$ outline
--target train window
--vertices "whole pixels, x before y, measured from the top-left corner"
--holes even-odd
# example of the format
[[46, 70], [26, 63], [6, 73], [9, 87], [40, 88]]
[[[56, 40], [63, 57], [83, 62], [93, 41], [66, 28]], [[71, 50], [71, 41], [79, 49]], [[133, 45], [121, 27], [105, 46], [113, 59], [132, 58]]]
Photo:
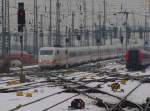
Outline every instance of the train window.
[[[129, 52], [129, 59], [132, 61], [138, 59], [137, 58], [137, 56], [134, 55], [137, 55], [138, 51], [136, 50], [132, 50], [130, 51]], [[136, 59], [134, 58], [136, 57]]]
[[68, 50], [65, 50], [65, 54], [68, 54]]
[[53, 50], [41, 50], [40, 53], [40, 55], [52, 55], [53, 54]]
[[70, 56], [73, 57], [77, 56], [76, 55], [76, 53], [74, 52], [70, 52]]
[[59, 54], [59, 50], [58, 49], [56, 53]]

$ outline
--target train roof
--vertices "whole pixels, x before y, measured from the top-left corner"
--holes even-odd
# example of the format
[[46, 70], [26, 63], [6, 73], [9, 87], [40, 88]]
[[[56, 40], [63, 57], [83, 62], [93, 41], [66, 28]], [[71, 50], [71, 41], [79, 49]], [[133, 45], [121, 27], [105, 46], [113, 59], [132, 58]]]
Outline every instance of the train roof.
[[[111, 45], [97, 46], [92, 46], [78, 47], [43, 47], [39, 49], [42, 50], [57, 50], [57, 49], [61, 50], [65, 50], [66, 48], [70, 50], [77, 50], [86, 49], [84, 50], [88, 49], [92, 49], [90, 50], [99, 48], [102, 49], [114, 49], [120, 47], [122, 47], [121, 43], [120, 45]], [[135, 45], [134, 47], [139, 47], [139, 45]], [[133, 46], [132, 45], [132, 47], [133, 47]]]
[[92, 46], [78, 47], [44, 47], [40, 48], [40, 50], [44, 50], [57, 49], [67, 49], [65, 48], [72, 49], [85, 49], [88, 48], [86, 49], [93, 48], [98, 48], [96, 47], [105, 48], [109, 48], [116, 47], [120, 47], [121, 45], [120, 46], [116, 45], [118, 46], [114, 45], [107, 45], [103, 46]]

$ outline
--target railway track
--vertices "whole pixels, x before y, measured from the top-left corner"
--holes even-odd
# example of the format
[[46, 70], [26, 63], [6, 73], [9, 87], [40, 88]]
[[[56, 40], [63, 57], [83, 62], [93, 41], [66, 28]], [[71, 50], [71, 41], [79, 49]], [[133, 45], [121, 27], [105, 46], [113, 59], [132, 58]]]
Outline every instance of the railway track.
[[[115, 105], [116, 106], [110, 109], [109, 110], [112, 111], [118, 111], [118, 105], [119, 107], [119, 111], [123, 110], [122, 109], [122, 106], [121, 105], [125, 103], [126, 101], [126, 103], [131, 105], [133, 108], [133, 106], [137, 108], [141, 111], [143, 111], [143, 110], [142, 106], [133, 102], [127, 100], [128, 96], [130, 96], [134, 91], [140, 87], [143, 83], [141, 82], [139, 85], [138, 85], [132, 90], [123, 98], [117, 97], [115, 95], [116, 98], [120, 99], [120, 102], [119, 103]], [[101, 91], [103, 92], [101, 93], [104, 93], [114, 97], [115, 96], [110, 94], [109, 93]], [[93, 91], [93, 89], [96, 90], [95, 88], [91, 88]], [[123, 79], [124, 79], [124, 77], [120, 77]], [[132, 76], [131, 79], [133, 79]], [[107, 111], [108, 109], [108, 107], [107, 107]], [[117, 73], [116, 76], [118, 75]], [[108, 105], [107, 105], [106, 106], [110, 106]], [[142, 81], [144, 80], [142, 80], [140, 79]], [[125, 78], [126, 80], [126, 77]], [[129, 76], [129, 78], [130, 78], [130, 77]], [[136, 80], [137, 80], [137, 79], [136, 78]], [[104, 84], [105, 84], [105, 83], [104, 82]], [[138, 79], [138, 80], [139, 80], [139, 79]]]
[[[0, 93], [6, 93], [13, 92], [17, 91], [26, 90], [39, 87], [44, 86], [45, 86], [45, 83], [48, 81], [42, 81], [38, 82], [34, 82], [22, 84], [15, 85], [2, 88], [0, 88]], [[40, 83], [44, 83], [44, 84], [40, 84]]]
[[[138, 107], [140, 107], [140, 105], [137, 105], [138, 104], [132, 102], [120, 97], [116, 96], [113, 95], [108, 93], [109, 92], [102, 91], [96, 88], [85, 86], [87, 85], [83, 85], [79, 83], [77, 83], [75, 82], [70, 80], [66, 80], [63, 78], [58, 77], [60, 79], [66, 82], [69, 82], [80, 85], [80, 87], [85, 87], [88, 89], [85, 91], [80, 91], [75, 88], [67, 87], [71, 89], [69, 90], [75, 90], [73, 91], [80, 93], [78, 94], [82, 94], [90, 98], [96, 100], [94, 101], [100, 102], [101, 100], [101, 104], [103, 104], [107, 110], [108, 111], [110, 111], [109, 106], [110, 108], [111, 104], [104, 102], [103, 101], [103, 100], [99, 98], [95, 98], [91, 96], [90, 96], [85, 92], [88, 90], [92, 90], [92, 92], [95, 92], [103, 94], [108, 95], [112, 97], [116, 98], [122, 101], [123, 99], [125, 103], [126, 101], [127, 104], [131, 104], [135, 106], [135, 105]], [[141, 85], [137, 86], [134, 90], [140, 86]], [[54, 76], [56, 77], [57, 76], [53, 75]]]
[[19, 109], [27, 106], [35, 103], [47, 98], [57, 95], [64, 92], [64, 90], [62, 91], [60, 91], [49, 95], [38, 99], [31, 102], [29, 102], [25, 104], [21, 104], [12, 109], [8, 110], [11, 111], [15, 111]]
[[[16, 107], [8, 111], [15, 111], [19, 109], [27, 106], [41, 101], [45, 99], [48, 99], [49, 98], [63, 93], [66, 92], [67, 89], [65, 89], [59, 92], [55, 92], [57, 93], [51, 94], [49, 95], [38, 99], [28, 103], [19, 105]], [[62, 99], [64, 100], [57, 102], [59, 103], [53, 104], [53, 105], [49, 107], [44, 109], [43, 111], [49, 110], [50, 109], [62, 103], [63, 103], [68, 100], [81, 94], [78, 94], [80, 93], [76, 94], [68, 98], [68, 96], [66, 99]], [[77, 85], [76, 88], [79, 87], [81, 87]]]
[[[62, 92], [52, 95], [52, 94], [47, 96], [28, 103], [27, 104], [23, 104], [9, 111], [14, 111], [20, 109], [29, 105], [31, 105], [53, 96], [67, 91], [68, 92], [69, 90], [69, 93], [73, 93], [75, 94], [71, 96], [60, 101], [57, 101], [56, 103], [46, 107], [47, 108], [43, 108], [42, 111], [46, 111], [59, 105], [71, 99], [80, 95], [83, 95], [87, 97], [100, 104], [100, 108], [101, 106], [103, 107], [107, 110], [105, 111], [118, 111], [118, 108], [120, 108], [120, 111], [124, 108], [121, 107], [125, 105], [124, 104], [127, 106], [135, 107], [143, 111], [143, 109], [141, 106], [141, 105], [135, 103], [128, 100], [127, 99], [136, 89], [142, 85], [142, 82], [138, 85], [124, 97], [123, 98], [109, 93], [107, 91], [103, 91], [101, 90], [97, 87], [92, 87], [88, 86], [89, 83], [96, 82], [102, 82], [101, 86], [102, 85], [106, 84], [108, 82], [112, 81], [117, 78], [114, 78], [110, 79], [107, 77], [113, 77], [117, 76], [118, 79], [118, 75], [113, 69], [109, 71], [100, 72], [102, 76], [106, 74], [107, 76], [101, 79], [95, 80], [84, 81], [78, 80], [74, 81], [76, 80], [69, 79], [69, 77], [71, 78], [75, 77], [73, 75], [69, 74], [63, 74], [66, 73], [66, 70], [60, 69], [56, 71], [57, 70], [45, 71], [37, 72], [36, 74], [40, 77], [46, 77], [55, 78], [50, 83], [60, 87], [63, 86], [64, 90]], [[101, 98], [92, 96], [87, 93], [96, 93], [94, 92], [104, 95], [106, 95], [117, 99], [121, 102], [114, 104], [103, 101]], [[100, 75], [95, 73], [98, 73], [94, 71], [95, 69], [96, 71], [97, 67], [95, 63], [93, 66], [92, 64], [92, 69], [88, 70], [91, 66], [89, 65], [85, 65], [74, 68], [72, 70], [83, 71], [84, 68], [87, 67], [85, 71], [84, 69], [85, 72], [90, 72], [92, 73], [88, 75], [92, 75], [93, 74]], [[120, 79], [126, 79], [125, 77], [121, 76], [120, 75]], [[84, 87], [86, 89], [81, 89]], [[121, 66], [120, 68], [122, 68]], [[33, 71], [32, 73], [34, 73]], [[82, 77], [82, 74], [81, 75]], [[72, 87], [73, 86], [75, 87]]]
[[[144, 81], [142, 79], [139, 84], [135, 87], [124, 97], [120, 100], [120, 102], [113, 107], [112, 107], [110, 111], [119, 111], [117, 110], [121, 111], [123, 109], [122, 106], [126, 101], [129, 96], [142, 85]], [[140, 111], [143, 111], [144, 110], [141, 105], [134, 103], [135, 107], [136, 105], [137, 107]]]
[[[61, 90], [61, 92], [46, 96], [46, 97], [41, 98], [34, 101], [30, 102], [29, 103], [18, 106], [17, 107], [10, 110], [10, 111], [14, 111], [19, 109], [23, 107], [25, 107], [32, 104], [36, 103], [44, 99], [46, 99], [55, 95], [58, 94], [65, 92], [67, 89], [68, 91], [68, 87], [70, 89], [75, 89], [79, 87], [82, 87], [86, 85], [84, 84], [80, 85], [82, 84], [76, 82], [72, 82], [67, 80], [62, 79], [61, 78], [61, 82], [63, 80], [64, 84], [64, 85], [61, 86], [65, 86], [67, 81], [68, 84], [68, 82], [75, 85], [74, 86], [76, 85], [76, 87], [72, 87], [71, 88], [69, 83], [69, 87], [68, 85], [66, 90], [65, 88], [62, 92]], [[44, 109], [43, 111], [49, 110], [50, 109], [58, 105], [63, 103], [68, 100], [81, 94], [87, 95], [83, 92], [85, 91], [79, 91], [75, 90], [77, 91], [77, 94], [63, 100], [58, 102], [58, 103], [55, 104], [49, 107]], [[89, 98], [95, 99], [93, 97], [88, 95], [88, 97], [91, 97]], [[58, 79], [60, 79], [59, 76]], [[86, 84], [88, 84], [87, 82]], [[95, 100], [97, 100], [96, 98]], [[105, 105], [106, 107], [106, 104]]]

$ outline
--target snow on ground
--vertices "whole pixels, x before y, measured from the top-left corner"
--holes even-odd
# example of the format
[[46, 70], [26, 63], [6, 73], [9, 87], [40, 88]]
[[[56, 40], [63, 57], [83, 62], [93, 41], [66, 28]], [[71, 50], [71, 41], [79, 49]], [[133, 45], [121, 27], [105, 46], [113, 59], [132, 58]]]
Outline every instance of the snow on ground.
[[[32, 92], [33, 93], [33, 97], [28, 97], [22, 96], [18, 97], [20, 96], [16, 96], [16, 92], [12, 93], [0, 93], [0, 99], [1, 97], [0, 102], [0, 109], [1, 107], [0, 111], [7, 111], [13, 108], [14, 108], [20, 104], [24, 104], [35, 100], [39, 98], [41, 98], [48, 95], [58, 92], [62, 91], [64, 89], [61, 89], [57, 87], [50, 88], [44, 87], [39, 88], [35, 89], [39, 91], [38, 92], [34, 92], [34, 90], [33, 89], [26, 91], [24, 91], [24, 93], [28, 92]], [[37, 111], [38, 110], [32, 110], [30, 107], [30, 110], [29, 109], [25, 111]], [[56, 99], [54, 97], [51, 102]]]
[[[7, 111], [13, 108], [14, 108], [20, 104], [22, 104], [22, 105], [27, 103], [52, 94], [62, 91], [63, 89], [59, 87], [49, 87], [45, 86], [24, 91], [24, 93], [28, 92], [32, 92], [33, 93], [33, 97], [29, 97], [21, 96], [20, 97], [16, 96], [16, 92], [10, 93], [0, 93], [0, 111]], [[115, 92], [113, 91], [112, 90], [110, 86], [113, 82], [108, 82], [105, 84], [102, 82], [92, 82], [86, 85], [90, 87], [96, 87], [97, 85], [101, 85], [101, 88], [98, 89], [120, 97], [124, 97], [133, 89], [139, 84], [141, 84], [137, 81], [133, 80], [129, 80], [124, 84], [120, 84], [121, 86], [119, 90]], [[19, 109], [16, 111], [40, 111], [53, 105], [67, 98], [76, 95], [72, 93], [62, 93], [56, 95], [40, 101], [40, 102], [35, 103]], [[84, 100], [85, 102], [85, 109], [75, 111], [105, 111], [105, 109], [101, 108], [98, 107], [94, 105], [94, 101], [82, 95], [75, 97], [49, 110], [50, 111], [69, 111], [68, 106], [70, 106], [72, 100], [76, 98], [80, 98]], [[149, 86], [150, 84], [146, 83], [141, 86], [134, 92], [128, 98], [128, 100], [141, 104], [144, 103], [147, 97], [150, 97], [150, 91]], [[74, 72], [72, 73], [64, 76], [65, 79], [76, 80], [86, 81], [87, 80], [94, 80], [106, 78], [112, 78], [114, 77], [109, 77], [106, 75], [100, 77], [95, 73], [96, 74], [85, 72]], [[125, 68], [125, 65], [120, 65], [116, 63], [108, 63], [108, 65], [103, 68], [107, 71], [110, 71], [115, 68], [119, 74], [124, 74], [122, 75], [128, 74], [134, 76], [150, 75], [150, 67], [145, 70], [145, 72], [140, 71], [136, 72], [129, 72], [126, 70], [121, 70]], [[93, 93], [88, 94], [96, 98], [97, 97], [104, 100], [105, 102], [112, 103], [117, 103], [120, 101], [119, 100], [113, 97], [109, 96], [105, 94]], [[4, 78], [0, 78], [0, 83], [1, 83], [13, 78], [6, 77], [2, 77]], [[43, 81], [46, 79], [44, 78], [40, 78], [37, 77], [33, 79], [37, 82]], [[0, 87], [6, 88], [8, 88], [13, 86], [7, 86], [6, 83], [4, 84], [0, 84]], [[118, 80], [114, 81], [120, 83], [120, 81]], [[122, 88], [125, 91], [121, 91]], [[25, 84], [20, 84], [20, 85], [24, 85]], [[15, 87], [20, 86], [16, 85]]]
[[95, 80], [105, 78], [103, 77], [96, 76], [98, 75], [96, 74], [85, 72], [74, 72], [74, 73], [70, 75], [65, 77], [65, 79], [67, 79], [75, 81], [82, 81], [80, 80], [84, 81]]
[[[0, 90], [3, 89], [12, 88], [19, 87], [27, 85], [32, 84], [39, 82], [45, 81], [45, 78], [33, 78], [35, 79], [31, 78], [33, 79], [30, 78], [30, 80], [31, 82], [19, 84], [12, 85], [8, 85], [7, 82], [10, 81], [14, 80], [17, 81], [20, 79], [12, 78], [11, 79], [13, 80], [7, 80], [9, 81], [5, 80], [7, 81], [0, 81]], [[5, 78], [5, 77], [4, 76], [4, 78]], [[28, 78], [28, 77], [27, 76], [27, 78]]]
[[147, 67], [145, 70], [141, 71], [136, 71], [130, 72], [132, 71], [127, 71], [127, 69], [123, 70], [121, 69], [116, 71], [120, 74], [125, 75], [127, 74], [133, 76], [143, 76], [150, 75], [150, 67]]
[[102, 82], [93, 82], [88, 84], [85, 86], [92, 87], [97, 87], [95, 86], [100, 85], [104, 83]]
[[150, 87], [149, 89], [150, 85], [150, 84], [146, 83], [144, 84], [138, 88], [135, 92], [128, 97], [128, 100], [132, 101], [136, 103], [143, 104], [141, 103], [146, 102], [147, 97], [150, 97]]
[[[23, 69], [27, 69], [38, 68], [40, 66], [36, 65], [32, 65], [30, 66], [24, 66]], [[11, 70], [9, 71], [17, 71], [21, 69], [18, 67], [13, 67], [9, 69]]]
[[88, 95], [92, 95], [91, 96], [96, 98], [96, 97], [101, 99], [105, 102], [111, 103], [114, 104], [119, 102], [119, 100], [118, 99], [104, 94], [92, 93]]
[[9, 80], [7, 79], [12, 79], [12, 77], [2, 77], [1, 76], [0, 81]]
[[58, 106], [53, 108], [47, 111], [72, 111], [68, 109], [68, 106], [71, 106], [71, 101], [74, 99], [80, 98], [81, 99], [85, 102], [85, 109], [77, 110], [74, 111], [107, 111], [103, 108], [97, 107], [98, 106], [94, 105], [94, 101], [82, 95], [78, 95], [80, 96], [75, 97], [60, 105], [58, 105]]
[[44, 109], [56, 104], [59, 103], [59, 102], [64, 100], [76, 94], [64, 93], [62, 93], [54, 96], [52, 96], [50, 97], [35, 103], [22, 108], [21, 108], [18, 110], [16, 111], [31, 111], [29, 110], [36, 111], [40, 111], [44, 110]]
[[92, 73], [84, 72], [74, 72], [74, 73], [70, 75], [69, 74], [67, 78], [66, 76], [66, 79], [70, 79], [75, 78], [73, 79], [78, 79], [82, 77], [86, 77], [90, 75], [94, 75]]

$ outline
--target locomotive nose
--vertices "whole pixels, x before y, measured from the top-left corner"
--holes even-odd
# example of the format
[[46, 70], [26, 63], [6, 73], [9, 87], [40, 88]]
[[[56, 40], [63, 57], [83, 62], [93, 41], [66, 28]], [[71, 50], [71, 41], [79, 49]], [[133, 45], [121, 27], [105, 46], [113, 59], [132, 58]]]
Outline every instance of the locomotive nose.
[[134, 71], [139, 69], [141, 65], [143, 59], [143, 55], [141, 51], [142, 50], [136, 49], [129, 49], [125, 54], [126, 67], [129, 71], [130, 70]]

